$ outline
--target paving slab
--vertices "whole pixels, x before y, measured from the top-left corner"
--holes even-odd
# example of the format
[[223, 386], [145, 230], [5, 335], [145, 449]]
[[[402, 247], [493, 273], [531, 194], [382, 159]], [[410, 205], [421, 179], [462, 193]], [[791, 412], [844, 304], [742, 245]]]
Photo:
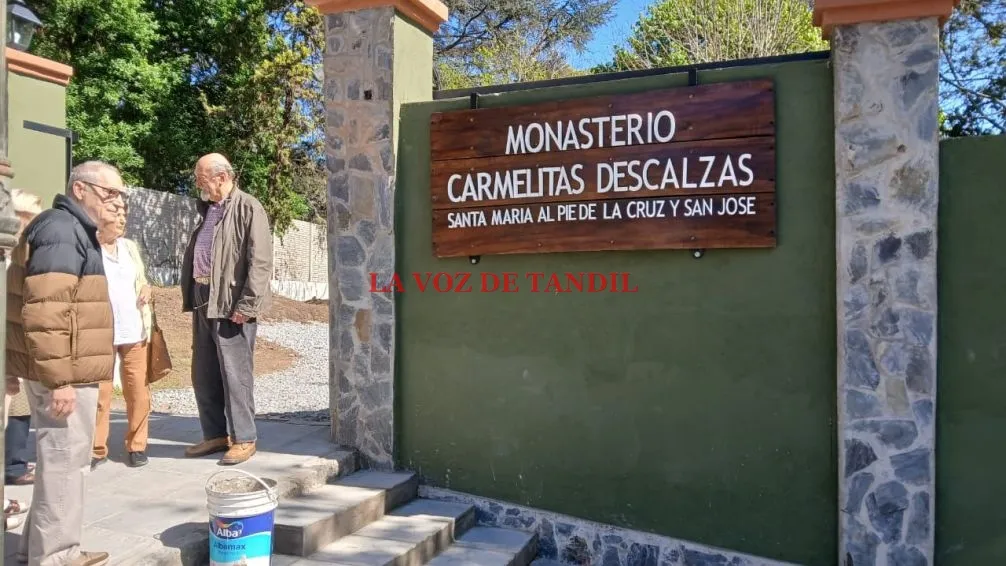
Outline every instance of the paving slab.
[[[341, 476], [356, 471], [356, 454], [330, 443], [328, 425], [293, 424], [271, 421], [258, 421], [259, 451], [250, 461], [235, 467], [222, 467], [217, 464], [221, 454], [198, 459], [184, 459], [184, 448], [201, 440], [200, 425], [195, 417], [152, 414], [150, 418], [149, 465], [138, 469], [127, 468], [122, 441], [125, 423], [125, 412], [113, 410], [109, 443], [110, 460], [88, 474], [84, 540], [85, 549], [110, 552], [112, 565], [202, 566], [208, 559], [208, 517], [205, 488], [207, 480], [215, 473], [236, 468], [275, 480], [282, 498], [289, 498], [320, 487]], [[13, 557], [22, 531], [21, 527], [5, 535], [5, 566], [19, 566]], [[7, 486], [5, 496], [29, 505], [32, 495], [32, 486]], [[28, 445], [34, 446], [34, 435]]]
[[342, 536], [348, 535], [381, 516], [384, 509], [384, 496], [382, 490], [333, 485], [326, 485], [308, 493], [282, 501], [276, 511], [273, 543], [275, 552], [295, 556], [307, 556]]
[[514, 555], [487, 549], [459, 546], [452, 546], [428, 562], [429, 566], [514, 566]]
[[337, 485], [344, 486], [383, 490], [385, 494], [385, 511], [390, 511], [415, 499], [418, 495], [419, 478], [417, 474], [410, 472], [386, 472], [370, 470], [363, 470], [339, 479]]
[[341, 566], [410, 566], [425, 564], [452, 544], [456, 532], [460, 533], [467, 528], [474, 511], [472, 506], [468, 505], [419, 500], [408, 504], [358, 530], [354, 534], [343, 537], [307, 557], [307, 561], [296, 561], [293, 566], [314, 566], [317, 562]]

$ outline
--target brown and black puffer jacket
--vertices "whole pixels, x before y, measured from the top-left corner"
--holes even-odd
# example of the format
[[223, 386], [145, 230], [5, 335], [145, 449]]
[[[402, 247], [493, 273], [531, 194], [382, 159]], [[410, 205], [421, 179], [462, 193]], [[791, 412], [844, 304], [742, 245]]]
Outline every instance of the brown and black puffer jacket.
[[76, 202], [64, 195], [57, 195], [52, 208], [43, 212], [30, 223], [12, 253], [7, 275], [7, 320], [6, 375], [37, 381], [51, 389], [72, 385], [83, 385], [112, 380], [114, 359], [112, 314], [96, 225]]

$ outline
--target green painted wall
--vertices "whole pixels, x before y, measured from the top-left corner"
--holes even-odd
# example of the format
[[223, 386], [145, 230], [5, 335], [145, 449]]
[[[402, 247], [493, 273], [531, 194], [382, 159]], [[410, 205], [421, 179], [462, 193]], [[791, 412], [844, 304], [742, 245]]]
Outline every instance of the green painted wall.
[[[398, 272], [417, 272], [530, 272], [629, 271], [638, 294], [531, 294], [525, 281], [520, 294], [420, 294], [413, 283], [398, 298], [397, 460], [435, 485], [603, 522], [810, 565], [835, 564], [838, 511], [834, 419], [835, 411], [834, 161], [831, 72], [826, 60], [699, 73], [701, 83], [774, 76], [777, 90], [779, 247], [771, 250], [714, 250], [698, 261], [686, 251], [605, 252], [483, 257], [475, 267], [465, 258], [437, 260], [431, 250], [429, 123], [431, 112], [468, 106], [468, 99], [406, 105], [403, 109], [398, 180]], [[687, 77], [677, 74], [482, 97], [484, 107], [687, 85]]]
[[[393, 23], [393, 53], [404, 55], [395, 57], [393, 64], [393, 76], [395, 81], [392, 87], [393, 95], [393, 126], [399, 124], [400, 110], [402, 103], [430, 100], [433, 87], [433, 76], [432, 63], [434, 55], [432, 36], [423, 28], [404, 15], [397, 13]], [[393, 127], [392, 138], [393, 147], [397, 147], [399, 132], [398, 127]], [[425, 69], [418, 68], [425, 63]]]
[[968, 566], [1006, 564], [1006, 474], [1006, 452], [1000, 448], [1006, 425], [1006, 268], [1005, 240], [1002, 220], [1006, 205], [1006, 191], [998, 165], [1006, 156], [1006, 136], [947, 140], [941, 144], [941, 166], [938, 247], [939, 334], [937, 428], [937, 526], [936, 530], [937, 562], [942, 566]]
[[8, 111], [9, 158], [15, 171], [12, 187], [23, 189], [41, 196], [45, 207], [50, 206], [55, 195], [63, 191], [66, 183], [66, 148], [64, 138], [50, 134], [23, 129], [24, 120], [28, 120], [58, 128], [66, 128], [65, 87], [52, 83], [14, 73], [8, 73], [9, 106]]

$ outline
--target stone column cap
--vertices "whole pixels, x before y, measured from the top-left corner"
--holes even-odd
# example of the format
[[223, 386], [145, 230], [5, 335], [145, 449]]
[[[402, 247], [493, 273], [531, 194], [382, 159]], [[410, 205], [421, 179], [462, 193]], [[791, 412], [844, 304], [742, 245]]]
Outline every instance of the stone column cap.
[[6, 63], [9, 71], [41, 80], [54, 83], [63, 86], [67, 86], [73, 74], [73, 68], [67, 65], [41, 57], [6, 47], [5, 52]]
[[440, 0], [306, 0], [307, 5], [316, 7], [323, 15], [374, 8], [391, 6], [404, 15], [412, 19], [432, 34], [438, 30], [440, 25], [448, 20], [449, 14], [447, 6]]
[[813, 15], [814, 24], [822, 29], [823, 38], [829, 38], [835, 25], [848, 25], [860, 23], [938, 17], [941, 26], [961, 0], [816, 0]]

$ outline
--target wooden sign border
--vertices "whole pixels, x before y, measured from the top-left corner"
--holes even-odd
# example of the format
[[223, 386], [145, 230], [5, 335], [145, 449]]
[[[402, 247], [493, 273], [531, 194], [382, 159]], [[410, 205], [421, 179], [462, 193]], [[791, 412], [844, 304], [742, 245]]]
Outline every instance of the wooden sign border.
[[[430, 118], [431, 190], [433, 253], [438, 258], [469, 256], [591, 251], [734, 248], [770, 248], [776, 246], [776, 124], [774, 81], [770, 78], [659, 89], [628, 94], [587, 97], [512, 106], [459, 110], [433, 113]], [[445, 182], [453, 173], [478, 171], [492, 173], [543, 166], [569, 166], [577, 162], [593, 167], [622, 160], [672, 159], [733, 155], [740, 151], [750, 154], [758, 175], [748, 187], [721, 187], [596, 193], [596, 179], [586, 180], [582, 194], [483, 201], [451, 202]], [[506, 128], [551, 121], [577, 121], [583, 118], [659, 111], [666, 108], [675, 112], [676, 133], [670, 142], [506, 155]], [[598, 217], [559, 223], [553, 215], [571, 212], [567, 205], [594, 204], [594, 214], [603, 214], [617, 203], [646, 202], [650, 210], [699, 211], [699, 215], [609, 220]], [[529, 207], [535, 220], [552, 215], [552, 221], [448, 229], [449, 213], [457, 212], [469, 214], [479, 211], [489, 216]], [[750, 217], [705, 215], [709, 205], [748, 208], [756, 213]], [[751, 201], [725, 200], [731, 197], [752, 197]], [[655, 183], [652, 171], [646, 183]]]

